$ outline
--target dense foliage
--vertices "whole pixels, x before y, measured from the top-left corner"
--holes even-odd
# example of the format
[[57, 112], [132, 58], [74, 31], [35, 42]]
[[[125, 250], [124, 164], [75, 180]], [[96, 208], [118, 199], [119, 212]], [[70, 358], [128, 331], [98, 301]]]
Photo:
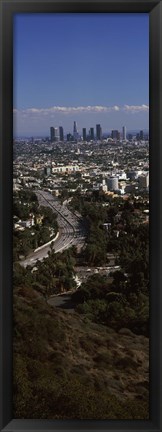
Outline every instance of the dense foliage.
[[56, 235], [58, 228], [57, 220], [57, 215], [53, 213], [51, 209], [47, 207], [40, 207], [35, 193], [28, 190], [22, 190], [15, 194], [13, 198], [13, 211], [14, 219], [17, 223], [19, 220], [24, 221], [28, 219], [32, 216], [34, 220], [34, 225], [30, 227], [27, 227], [22, 230], [13, 229], [13, 257], [14, 261], [18, 261], [21, 256], [26, 256], [33, 250], [41, 246], [49, 241]]
[[[140, 221], [140, 215], [134, 214], [135, 206], [130, 202], [121, 203], [119, 200], [118, 205], [113, 201], [108, 208], [84, 202], [82, 204], [82, 212], [87, 219], [89, 224], [89, 235], [87, 241], [87, 245], [82, 255], [83, 261], [91, 265], [100, 265], [104, 264], [108, 261], [107, 252], [113, 252], [116, 257], [116, 262], [119, 266], [120, 270], [112, 273], [113, 280], [110, 284], [110, 277], [105, 278], [95, 274], [85, 281], [73, 296], [76, 306], [77, 311], [85, 314], [94, 321], [108, 325], [118, 330], [122, 327], [126, 327], [139, 334], [149, 335], [149, 225]], [[106, 219], [110, 224], [110, 230], [106, 231], [103, 228], [103, 223]], [[118, 219], [120, 217], [120, 229], [118, 238], [116, 235], [116, 231], [119, 224]], [[139, 202], [136, 206], [140, 207]]]
[[19, 286], [23, 287], [25, 281], [26, 286], [32, 287], [40, 293], [47, 299], [50, 295], [59, 293], [63, 291], [67, 291], [75, 287], [75, 281], [74, 277], [75, 275], [74, 268], [75, 260], [73, 256], [72, 250], [65, 250], [64, 252], [55, 254], [53, 247], [51, 245], [51, 249], [48, 254], [48, 258], [41, 261], [37, 261], [35, 268], [32, 271], [32, 267], [28, 266], [24, 268], [18, 263], [14, 263], [13, 270], [13, 282], [15, 288]]
[[[107, 253], [113, 253], [117, 256], [120, 252], [124, 241], [126, 252], [128, 249], [128, 245], [130, 238], [134, 238], [139, 229], [145, 231], [145, 225], [146, 217], [143, 212], [143, 211], [148, 209], [148, 200], [136, 200], [135, 197], [125, 201], [119, 197], [113, 199], [111, 196], [106, 196], [96, 190], [93, 194], [85, 196], [80, 196], [78, 192], [76, 194], [73, 198], [70, 203], [71, 208], [75, 211], [79, 211], [83, 216], [88, 227], [88, 233], [86, 241], [86, 246], [81, 258], [83, 265], [87, 264], [92, 266], [101, 265], [108, 263]], [[144, 242], [148, 241], [148, 237], [144, 236]], [[133, 246], [135, 249], [135, 244]]]

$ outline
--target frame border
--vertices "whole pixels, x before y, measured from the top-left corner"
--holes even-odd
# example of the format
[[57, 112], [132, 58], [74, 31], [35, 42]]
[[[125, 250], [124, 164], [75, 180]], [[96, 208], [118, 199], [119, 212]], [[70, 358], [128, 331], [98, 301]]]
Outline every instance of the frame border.
[[[20, 0], [16, 1], [6, 0], [1, 0], [0, 7], [0, 55], [2, 67], [1, 71], [0, 90], [2, 97], [0, 101], [1, 124], [0, 131], [0, 164], [0, 199], [1, 203], [0, 244], [0, 270], [2, 286], [0, 294], [1, 311], [0, 316], [0, 361], [1, 365], [0, 410], [1, 417], [0, 430], [4, 432], [31, 431], [64, 431], [77, 430], [81, 432], [107, 430], [116, 432], [125, 431], [139, 431], [158, 432], [162, 431], [162, 383], [160, 366], [162, 362], [162, 346], [160, 336], [162, 325], [162, 314], [161, 289], [162, 273], [160, 263], [162, 259], [162, 200], [160, 194], [162, 190], [161, 157], [160, 141], [162, 141], [162, 112], [162, 0], [104, 0], [100, 3], [96, 0], [88, 0], [72, 1], [44, 0]], [[148, 13], [150, 20], [150, 67], [150, 121], [149, 128], [151, 145], [150, 150], [150, 176], [151, 180], [150, 199], [151, 218], [150, 223], [150, 281], [151, 289], [150, 300], [151, 306], [150, 315], [151, 319], [150, 338], [151, 342], [150, 355], [150, 420], [134, 420], [130, 421], [124, 420], [70, 420], [66, 421], [44, 420], [13, 420], [12, 415], [12, 243], [11, 239], [12, 233], [12, 144], [13, 138], [12, 134], [13, 126], [12, 114], [13, 106], [13, 52], [12, 43], [13, 15], [17, 13], [53, 13]]]

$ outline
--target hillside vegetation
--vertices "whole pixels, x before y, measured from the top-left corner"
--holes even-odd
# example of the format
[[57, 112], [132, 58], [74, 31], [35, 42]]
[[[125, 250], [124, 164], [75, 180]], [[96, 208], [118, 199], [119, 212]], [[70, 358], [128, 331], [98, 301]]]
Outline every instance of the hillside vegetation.
[[14, 418], [79, 419], [148, 419], [148, 357], [149, 353], [148, 340], [145, 336], [134, 335], [129, 329], [122, 329], [118, 332], [106, 326], [96, 324], [77, 314], [70, 314], [47, 305], [42, 295], [31, 287], [25, 288], [25, 284], [14, 289]]
[[[72, 201], [73, 210], [80, 211], [88, 228], [85, 247], [79, 254], [74, 246], [60, 253], [55, 253], [52, 246], [46, 259], [37, 262], [34, 268], [29, 266], [25, 269], [15, 259], [13, 279], [14, 289], [14, 418], [78, 419], [148, 419], [149, 413], [149, 248], [149, 226], [143, 217], [144, 203], [133, 201], [127, 202], [110, 200], [107, 207], [103, 207], [101, 202], [96, 201], [94, 195], [94, 201], [90, 202], [76, 197]], [[51, 306], [47, 303], [51, 295], [55, 295], [69, 291], [73, 305], [73, 313]], [[94, 267], [94, 274], [84, 280], [76, 291], [75, 270], [77, 265]], [[109, 253], [113, 254], [118, 270], [104, 275], [95, 272], [95, 267], [104, 265], [109, 266]], [[109, 228], [105, 230], [105, 222]]]

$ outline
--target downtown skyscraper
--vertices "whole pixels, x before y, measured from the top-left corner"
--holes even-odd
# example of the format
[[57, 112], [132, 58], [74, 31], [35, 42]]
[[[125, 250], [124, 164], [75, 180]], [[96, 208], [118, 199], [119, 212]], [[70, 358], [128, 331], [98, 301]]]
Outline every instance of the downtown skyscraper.
[[59, 137], [60, 141], [64, 141], [64, 133], [63, 128], [61, 125], [59, 128]]
[[94, 140], [94, 129], [92, 126], [90, 129], [90, 140]]
[[97, 123], [96, 128], [96, 138], [97, 140], [101, 140], [102, 138], [102, 129], [99, 123], [98, 125]]
[[86, 128], [83, 128], [82, 132], [83, 136], [83, 141], [86, 141], [86, 137], [87, 139], [86, 134]]
[[76, 121], [74, 121], [73, 134], [74, 140], [77, 140], [78, 138], [78, 134], [77, 125]]
[[126, 126], [123, 126], [122, 130], [123, 134], [122, 132], [123, 138], [123, 140], [126, 140]]
[[54, 127], [50, 127], [50, 139], [52, 143], [54, 140], [54, 135], [55, 137], [54, 131]]
[[51, 142], [54, 142], [59, 140], [59, 137], [58, 128], [52, 127], [50, 127], [50, 138]]

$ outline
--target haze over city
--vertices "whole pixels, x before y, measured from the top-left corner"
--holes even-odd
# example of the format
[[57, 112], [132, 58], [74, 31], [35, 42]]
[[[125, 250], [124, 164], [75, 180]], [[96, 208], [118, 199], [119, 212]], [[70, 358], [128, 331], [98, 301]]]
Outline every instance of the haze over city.
[[149, 23], [148, 14], [17, 14], [14, 20], [14, 136], [48, 136], [51, 125], [56, 127], [63, 126], [66, 133], [71, 132], [74, 120], [76, 120], [80, 134], [84, 127], [89, 129], [100, 122], [103, 132], [109, 132], [113, 129], [121, 130], [124, 124], [130, 130], [148, 129], [149, 111], [149, 87], [148, 83], [149, 77], [149, 44], [148, 39]]

